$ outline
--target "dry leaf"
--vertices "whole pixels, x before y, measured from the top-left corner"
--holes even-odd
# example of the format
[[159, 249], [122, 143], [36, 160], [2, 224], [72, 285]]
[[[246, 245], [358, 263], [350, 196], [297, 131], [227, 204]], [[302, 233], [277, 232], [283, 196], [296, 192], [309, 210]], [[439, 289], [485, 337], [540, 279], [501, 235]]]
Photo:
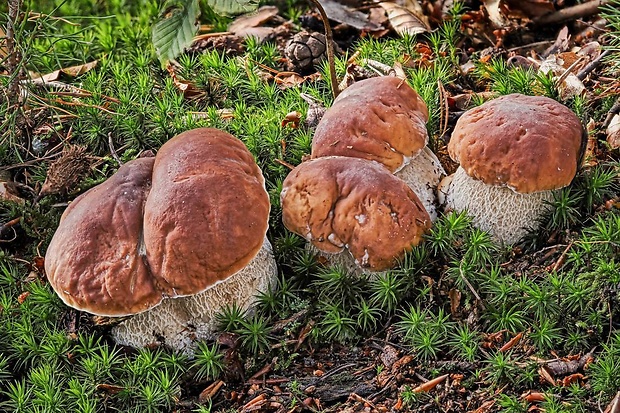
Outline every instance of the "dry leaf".
[[1, 26], [0, 28], [0, 59], [1, 59], [5, 58], [8, 54], [8, 52], [6, 48], [6, 35], [3, 28]]
[[402, 36], [407, 33], [407, 34], [414, 35], [424, 33], [429, 31], [429, 28], [422, 18], [410, 10], [406, 8], [393, 3], [382, 2], [378, 4], [386, 11], [389, 20], [392, 26], [397, 33]]
[[98, 63], [97, 59], [94, 61], [90, 62], [80, 65], [73, 66], [66, 68], [61, 69], [44, 75], [38, 78], [44, 82], [51, 82], [59, 80], [63, 76], [67, 76], [72, 78], [83, 74], [94, 68]]
[[243, 36], [243, 33], [248, 29], [258, 27], [278, 15], [279, 9], [274, 6], [263, 6], [256, 11], [256, 12], [245, 14], [236, 18], [228, 27], [228, 31], [238, 35]]
[[15, 186], [12, 182], [0, 182], [0, 201], [7, 201], [14, 202], [20, 205], [25, 205], [25, 200], [19, 196], [19, 194]]
[[528, 391], [521, 396], [522, 399], [530, 403], [536, 402], [543, 401], [545, 400], [545, 396], [544, 393], [529, 391]]
[[606, 131], [607, 135], [607, 142], [611, 149], [616, 149], [620, 148], [620, 114], [614, 115], [609, 124]]
[[339, 23], [343, 23], [356, 29], [367, 31], [374, 31], [381, 30], [383, 27], [369, 20], [367, 15], [357, 10], [355, 10], [334, 0], [321, 0], [321, 3], [329, 19]]
[[449, 292], [449, 293], [451, 312], [452, 315], [457, 315], [458, 313], [458, 309], [460, 305], [462, 293], [457, 289], [452, 288]]
[[603, 413], [620, 413], [620, 391], [618, 391], [618, 392], [607, 407], [606, 408]]
[[292, 129], [298, 129], [301, 118], [301, 113], [297, 111], [292, 111], [287, 114], [281, 122], [281, 127], [285, 128], [288, 124]]
[[502, 0], [484, 0], [484, 6], [489, 16], [490, 21], [497, 27], [503, 27], [508, 25], [508, 21], [505, 16], [501, 10]]

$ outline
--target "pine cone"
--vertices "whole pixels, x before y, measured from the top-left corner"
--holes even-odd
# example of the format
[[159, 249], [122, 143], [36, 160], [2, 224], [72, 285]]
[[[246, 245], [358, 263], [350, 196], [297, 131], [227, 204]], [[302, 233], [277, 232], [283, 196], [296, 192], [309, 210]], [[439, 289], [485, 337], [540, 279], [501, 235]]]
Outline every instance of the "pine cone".
[[87, 154], [87, 150], [85, 146], [71, 145], [64, 149], [62, 154], [57, 160], [50, 164], [45, 181], [37, 198], [39, 199], [48, 195], [60, 193], [66, 193], [75, 188], [81, 181], [86, 174], [90, 171], [94, 158]]
[[318, 32], [310, 33], [304, 31], [296, 34], [287, 44], [285, 51], [285, 55], [291, 65], [291, 69], [300, 72], [304, 72], [313, 69], [314, 66], [320, 63], [322, 59], [326, 57], [326, 39], [324, 35]]

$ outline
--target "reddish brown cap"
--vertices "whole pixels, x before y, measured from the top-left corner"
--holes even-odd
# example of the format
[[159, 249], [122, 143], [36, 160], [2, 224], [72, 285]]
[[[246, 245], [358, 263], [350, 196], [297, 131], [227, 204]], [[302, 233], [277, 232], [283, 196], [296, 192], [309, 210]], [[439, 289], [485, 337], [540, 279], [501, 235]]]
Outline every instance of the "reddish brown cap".
[[468, 175], [490, 185], [507, 186], [520, 193], [529, 193], [560, 188], [569, 185], [576, 173], [583, 140], [583, 128], [578, 117], [568, 108], [554, 100], [546, 97], [511, 94], [494, 99], [468, 111], [458, 120], [448, 146], [449, 153], [453, 160], [459, 162]]
[[153, 278], [138, 247], [142, 233], [142, 211], [151, 186], [151, 176], [154, 158], [140, 158], [125, 164], [109, 179], [76, 198], [65, 210], [45, 256], [45, 268], [50, 284], [67, 305], [81, 310], [103, 315], [125, 315], [143, 311], [159, 303], [162, 298], [162, 293]]
[[415, 91], [404, 80], [393, 77], [376, 77], [357, 82], [343, 91], [326, 112], [316, 129], [312, 145], [312, 158], [337, 155], [373, 160], [383, 163], [393, 173], [407, 163], [407, 159], [414, 156], [427, 144], [428, 138], [426, 127], [428, 111], [425, 103]]
[[160, 277], [162, 285], [167, 285], [167, 293], [172, 296], [194, 294], [244, 268], [261, 248], [267, 230], [270, 204], [262, 175], [252, 156], [243, 143], [226, 132], [203, 128], [182, 133], [162, 146], [156, 157], [153, 175], [153, 190], [146, 201], [144, 217], [145, 222], [144, 237], [148, 260], [152, 271]]
[[46, 254], [45, 266], [51, 285], [68, 305], [99, 315], [116, 316], [136, 314], [156, 305], [166, 296], [191, 295], [202, 291], [244, 267], [261, 249], [268, 225], [269, 201], [262, 175], [251, 154], [239, 140], [222, 131], [204, 128], [185, 132], [164, 144], [155, 158], [141, 158], [125, 164], [111, 178], [77, 198], [66, 210]]
[[391, 268], [403, 254], [421, 241], [423, 233], [430, 228], [431, 220], [415, 193], [402, 181], [376, 162], [360, 159], [336, 156], [330, 156], [304, 162], [294, 169], [284, 181], [281, 196], [284, 223], [287, 228], [303, 236], [319, 249], [326, 252], [336, 253], [347, 247], [360, 266], [375, 271]]

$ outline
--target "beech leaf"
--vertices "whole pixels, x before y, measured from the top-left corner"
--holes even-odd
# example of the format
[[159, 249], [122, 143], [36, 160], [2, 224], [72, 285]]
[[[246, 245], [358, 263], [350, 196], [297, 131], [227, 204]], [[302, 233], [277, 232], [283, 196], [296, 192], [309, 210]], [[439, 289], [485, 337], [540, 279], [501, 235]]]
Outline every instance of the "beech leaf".
[[397, 33], [402, 36], [405, 34], [415, 35], [430, 31], [428, 25], [424, 22], [423, 17], [418, 16], [412, 11], [406, 8], [393, 3], [383, 2], [378, 4], [386, 11], [389, 20], [392, 26]]
[[153, 43], [160, 61], [164, 64], [180, 55], [183, 50], [191, 44], [198, 27], [197, 20], [200, 14], [200, 8], [197, 0], [183, 0], [174, 7], [167, 14], [164, 18], [153, 25], [152, 32]]

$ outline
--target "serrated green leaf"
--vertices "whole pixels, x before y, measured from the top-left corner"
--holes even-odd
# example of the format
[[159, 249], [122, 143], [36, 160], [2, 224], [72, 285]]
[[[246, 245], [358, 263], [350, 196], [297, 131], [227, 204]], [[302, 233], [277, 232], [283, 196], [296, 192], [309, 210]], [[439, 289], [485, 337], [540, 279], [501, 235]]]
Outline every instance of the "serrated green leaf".
[[191, 44], [198, 27], [197, 20], [200, 14], [200, 9], [198, 0], [183, 0], [178, 3], [176, 8], [171, 11], [171, 14], [153, 25], [152, 34], [153, 43], [160, 61], [164, 64], [180, 55], [183, 50]]
[[218, 14], [227, 16], [237, 14], [249, 12], [254, 10], [258, 5], [258, 0], [206, 0], [207, 4], [212, 8], [214, 12]]

